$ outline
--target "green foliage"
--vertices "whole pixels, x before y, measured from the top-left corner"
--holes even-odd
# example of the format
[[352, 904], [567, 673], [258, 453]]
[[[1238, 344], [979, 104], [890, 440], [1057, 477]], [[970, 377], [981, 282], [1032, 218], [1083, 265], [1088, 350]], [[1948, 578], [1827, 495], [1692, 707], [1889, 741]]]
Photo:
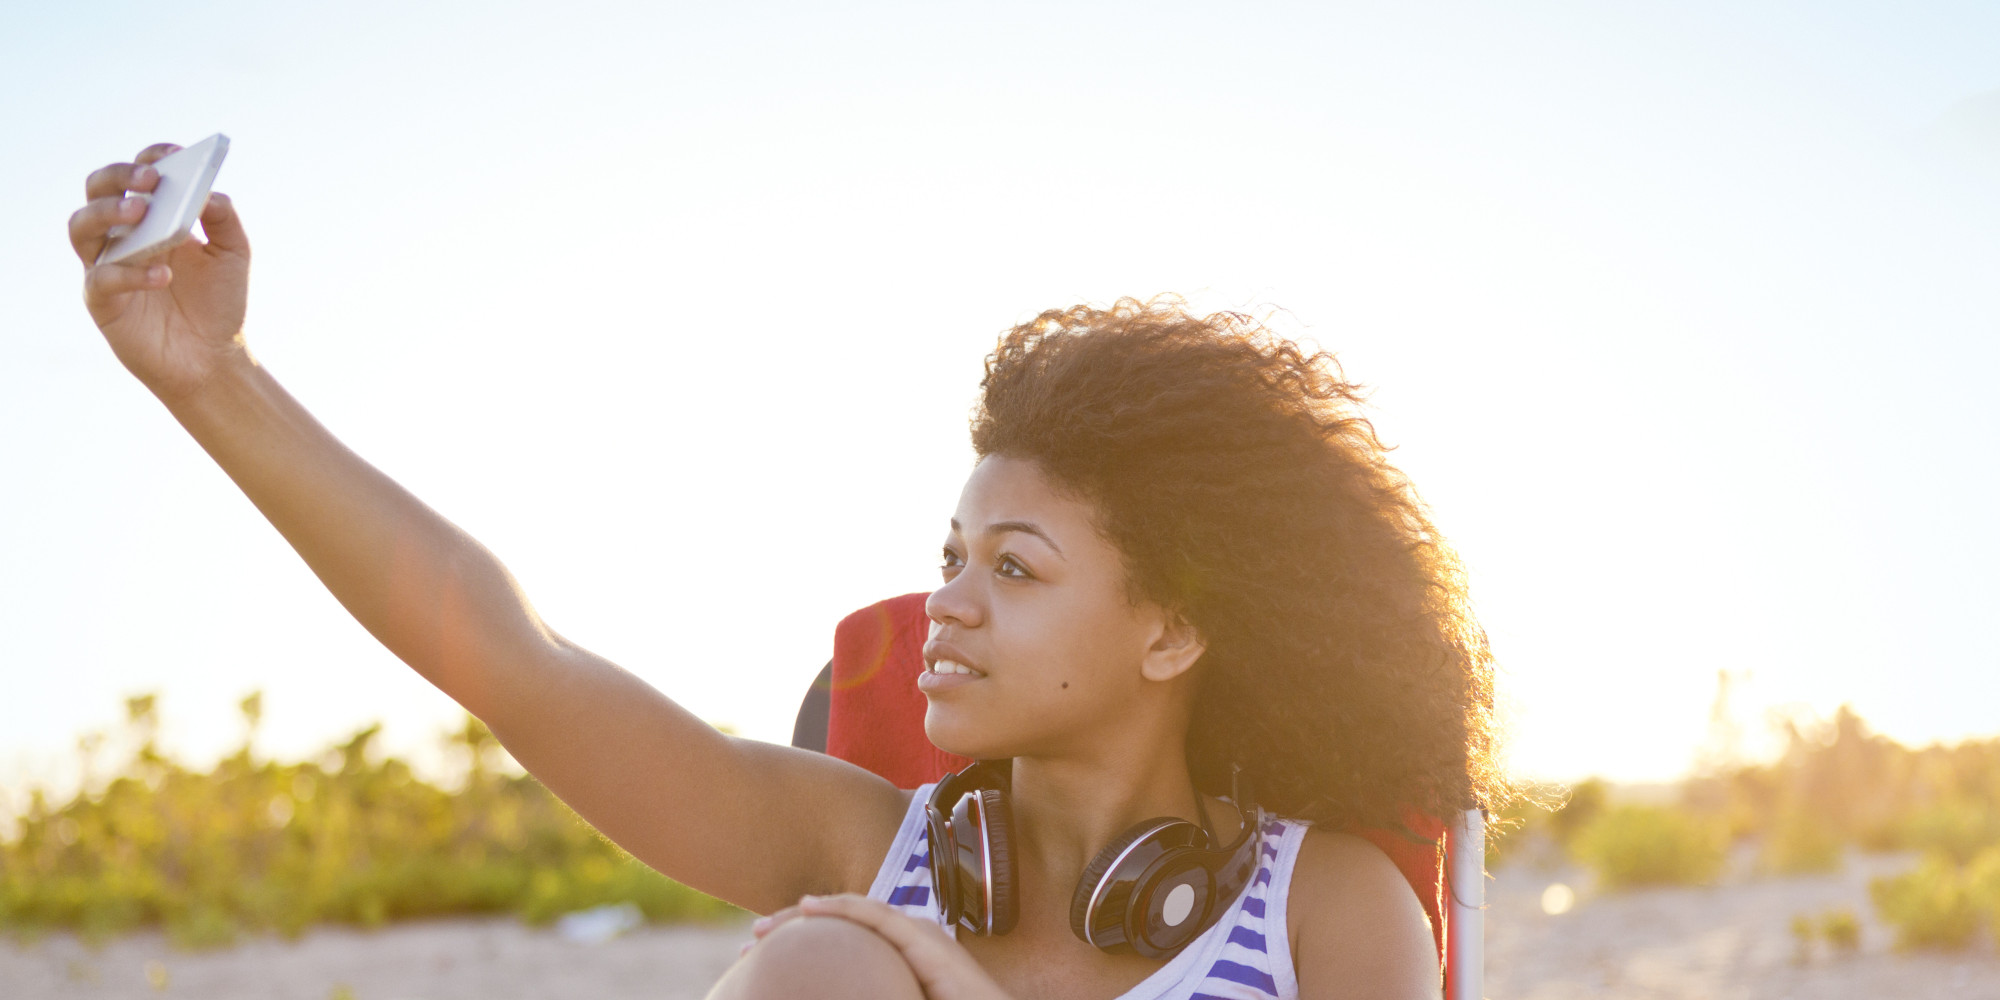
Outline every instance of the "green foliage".
[[[21, 933], [62, 927], [95, 938], [145, 926], [162, 926], [181, 947], [226, 945], [244, 931], [274, 930], [292, 936], [314, 923], [335, 922], [371, 927], [395, 920], [462, 914], [511, 913], [535, 922], [601, 903], [634, 902], [654, 921], [712, 918], [734, 913], [734, 908], [656, 874], [599, 836], [530, 777], [499, 773], [490, 765], [499, 747], [485, 727], [470, 717], [450, 743], [468, 763], [465, 787], [450, 791], [416, 777], [407, 762], [370, 753], [380, 727], [372, 726], [325, 753], [323, 761], [285, 764], [254, 758], [248, 746], [201, 774], [162, 756], [155, 747], [156, 701], [148, 695], [128, 701], [128, 735], [138, 747], [116, 776], [56, 807], [37, 791], [11, 837], [0, 837], [0, 928]], [[240, 706], [252, 733], [261, 715], [261, 699], [253, 695]]]
[[1841, 957], [1851, 956], [1859, 951], [1861, 927], [1859, 918], [1851, 908], [1838, 907], [1827, 910], [1816, 918], [1806, 913], [1797, 913], [1791, 919], [1790, 928], [1795, 943], [1794, 962], [1802, 965], [1810, 961], [1815, 940], [1824, 940], [1835, 955]]
[[1923, 948], [1953, 950], [1967, 948], [1977, 930], [1980, 915], [1969, 892], [1963, 872], [1948, 858], [1934, 855], [1926, 858], [1916, 869], [1902, 875], [1875, 879], [1870, 886], [1870, 894], [1882, 918], [1896, 929], [1896, 946], [1903, 950]]
[[1609, 785], [1603, 779], [1593, 777], [1580, 782], [1571, 788], [1567, 797], [1549, 818], [1549, 831], [1556, 842], [1566, 848], [1574, 842], [1578, 833], [1592, 823], [1605, 808], [1609, 797]]
[[[1603, 888], [1708, 882], [1721, 872], [1727, 844], [1741, 837], [1757, 843], [1761, 870], [1785, 875], [1838, 869], [1849, 846], [1870, 851], [1916, 851], [1925, 858], [1919, 867], [1901, 876], [1878, 879], [1870, 886], [1877, 916], [1893, 928], [1897, 948], [1964, 948], [1974, 939], [1983, 920], [2000, 946], [2000, 737], [1912, 749], [1870, 732], [1860, 718], [1844, 705], [1832, 719], [1813, 725], [1787, 724], [1787, 749], [1779, 761], [1744, 766], [1727, 754], [1679, 788], [1679, 811], [1633, 805], [1607, 806], [1603, 785], [1579, 784], [1564, 810], [1522, 813], [1520, 829], [1567, 845], [1571, 858], [1596, 871]], [[1814, 941], [1823, 940], [1836, 955], [1858, 948], [1861, 926], [1853, 912], [1840, 909], [1814, 918], [1801, 914], [1792, 922], [1800, 962], [1809, 959]]]
[[1964, 874], [1966, 893], [1975, 910], [1983, 915], [1993, 936], [1996, 947], [2000, 947], [2000, 844], [1986, 849], [1970, 863]]
[[1796, 964], [1805, 965], [1810, 959], [1815, 938], [1817, 934], [1817, 927], [1812, 917], [1804, 913], [1793, 914], [1790, 923], [1790, 930], [1794, 940], [1793, 960]]
[[1881, 819], [1870, 836], [1880, 846], [1924, 852], [1924, 859], [1917, 869], [1900, 876], [1878, 879], [1870, 887], [1880, 918], [1895, 928], [1898, 948], [1955, 950], [1968, 947], [1983, 921], [2000, 942], [2000, 803], [2000, 739], [1929, 747], [1911, 754], [1906, 769], [1916, 793], [1908, 796], [1902, 812]]
[[1851, 955], [1859, 951], [1861, 927], [1859, 918], [1852, 909], [1843, 907], [1829, 910], [1821, 915], [1818, 931], [1837, 955]]
[[1606, 799], [1608, 786], [1601, 778], [1589, 778], [1570, 787], [1554, 784], [1524, 785], [1502, 810], [1489, 821], [1485, 860], [1488, 871], [1515, 863], [1517, 855], [1547, 858], [1541, 849], [1550, 848], [1557, 852], [1567, 851], [1577, 831], [1601, 810]]
[[2000, 844], [2000, 809], [1992, 801], [1956, 797], [1934, 803], [1919, 809], [1895, 825], [1898, 846], [1939, 854], [1961, 865], [1966, 864], [1991, 845]]
[[1549, 810], [1560, 807], [1558, 803], [1524, 795], [1509, 802], [1497, 813], [1489, 816], [1486, 828], [1487, 840], [1484, 846], [1484, 863], [1487, 870], [1493, 871], [1516, 863], [1517, 854], [1532, 853], [1532, 843], [1542, 836]]
[[1962, 861], [1986, 844], [2000, 840], [2000, 738], [1910, 749], [1871, 732], [1852, 710], [1843, 706], [1830, 721], [1814, 725], [1786, 724], [1787, 747], [1781, 759], [1766, 765], [1735, 766], [1690, 780], [1684, 788], [1684, 803], [1691, 809], [1726, 821], [1731, 836], [1765, 839], [1765, 862], [1776, 870], [1813, 870], [1828, 860], [1827, 840], [1877, 851], [1947, 849]]
[[1726, 856], [1726, 835], [1718, 824], [1670, 808], [1638, 805], [1605, 807], [1591, 822], [1576, 833], [1572, 850], [1576, 858], [1594, 871], [1603, 887], [1614, 888], [1647, 885], [1711, 883], [1720, 872]]
[[1801, 874], [1831, 872], [1839, 869], [1843, 860], [1842, 843], [1836, 831], [1828, 824], [1797, 810], [1783, 813], [1772, 831], [1766, 835], [1761, 846], [1760, 861], [1765, 870], [1780, 874]]

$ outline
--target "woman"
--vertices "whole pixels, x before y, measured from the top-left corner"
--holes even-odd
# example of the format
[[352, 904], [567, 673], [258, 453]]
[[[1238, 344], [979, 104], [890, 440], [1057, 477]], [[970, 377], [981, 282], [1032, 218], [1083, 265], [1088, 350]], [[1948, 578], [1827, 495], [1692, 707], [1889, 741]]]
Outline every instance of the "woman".
[[[1442, 817], [1497, 788], [1490, 764], [1490, 658], [1464, 604], [1461, 575], [1406, 481], [1389, 465], [1328, 354], [1307, 355], [1238, 316], [1200, 317], [1141, 303], [1047, 313], [1008, 334], [991, 358], [972, 438], [978, 456], [943, 543], [943, 583], [928, 599], [926, 734], [941, 748], [990, 763], [1011, 817], [1006, 878], [986, 885], [988, 903], [1005, 891], [1019, 913], [1005, 933], [966, 933], [941, 910], [954, 897], [896, 890], [938, 884], [926, 815], [932, 788], [909, 792], [832, 757], [721, 735], [636, 678], [549, 629], [491, 553], [337, 442], [253, 360], [242, 335], [250, 247], [229, 198], [213, 194], [201, 217], [206, 236], [151, 262], [92, 266], [111, 226], [137, 221], [158, 176], [148, 165], [179, 147], [164, 143], [91, 174], [69, 235], [86, 268], [85, 303], [113, 350], [235, 481], [350, 612], [395, 654], [485, 722], [521, 763], [606, 835], [663, 874], [759, 913], [758, 941], [716, 986], [714, 997], [1149, 998], [1216, 996], [1435, 997], [1439, 978], [1429, 925], [1408, 886], [1380, 850], [1338, 828], [1395, 825], [1405, 807]], [[1200, 908], [1204, 928], [1192, 944], [1151, 955], [1088, 943], [1076, 922], [1120, 832], [1149, 817], [1178, 817], [1257, 863]]]

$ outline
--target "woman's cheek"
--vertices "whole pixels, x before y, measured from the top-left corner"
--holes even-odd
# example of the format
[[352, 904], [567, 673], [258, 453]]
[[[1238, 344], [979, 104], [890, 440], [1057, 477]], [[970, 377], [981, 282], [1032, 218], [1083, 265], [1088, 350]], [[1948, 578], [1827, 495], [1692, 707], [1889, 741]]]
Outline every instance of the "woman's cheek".
[[1079, 687], [1059, 678], [1011, 673], [1005, 678], [988, 678], [951, 692], [952, 697], [932, 698], [925, 716], [925, 735], [941, 750], [974, 759], [995, 759], [1037, 753], [1061, 742], [1095, 719]]

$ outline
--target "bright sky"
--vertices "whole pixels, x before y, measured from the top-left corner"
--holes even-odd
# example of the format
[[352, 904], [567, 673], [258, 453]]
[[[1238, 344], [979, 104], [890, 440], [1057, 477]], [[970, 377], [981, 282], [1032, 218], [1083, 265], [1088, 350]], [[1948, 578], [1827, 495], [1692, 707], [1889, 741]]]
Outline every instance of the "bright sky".
[[1754, 730], [1767, 710], [1826, 712], [1846, 701], [1887, 734], [1913, 743], [2000, 731], [1992, 607], [2000, 603], [2000, 407], [1989, 384], [2000, 357], [2000, 5], [1605, 3], [1085, 5], [361, 4], [13, 4], [0, 17], [0, 176], [10, 207], [0, 234], [0, 787], [65, 775], [79, 734], [116, 723], [125, 694], [162, 691], [169, 744], [200, 761], [237, 741], [236, 700], [265, 690], [264, 751], [302, 755], [379, 718], [394, 749], [428, 746], [458, 710], [375, 645], [106, 349], [79, 304], [79, 269], [62, 236], [86, 172], [156, 141], [233, 137], [217, 187], [235, 196], [257, 251], [248, 330], [255, 351], [338, 435], [502, 555], [555, 628], [632, 669], [702, 716], [781, 742], [840, 616], [875, 599], [931, 586], [946, 520], [971, 459], [965, 431], [983, 356], [1001, 330], [1045, 307], [1178, 291], [1202, 307], [1274, 308], [1376, 390], [1377, 421], [1474, 571], [1475, 598], [1497, 646], [1516, 769], [1545, 777], [1667, 778], [1686, 770], [1705, 731], [1717, 670], [1748, 672], [1738, 705]]

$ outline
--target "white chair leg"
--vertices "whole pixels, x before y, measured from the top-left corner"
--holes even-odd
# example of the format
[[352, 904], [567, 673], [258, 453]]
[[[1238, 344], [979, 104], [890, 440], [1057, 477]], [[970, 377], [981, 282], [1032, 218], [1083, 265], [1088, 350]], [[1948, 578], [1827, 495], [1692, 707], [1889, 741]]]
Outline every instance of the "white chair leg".
[[1445, 872], [1447, 880], [1446, 1000], [1483, 1000], [1483, 942], [1485, 895], [1484, 870], [1485, 816], [1482, 809], [1467, 809], [1447, 830]]

